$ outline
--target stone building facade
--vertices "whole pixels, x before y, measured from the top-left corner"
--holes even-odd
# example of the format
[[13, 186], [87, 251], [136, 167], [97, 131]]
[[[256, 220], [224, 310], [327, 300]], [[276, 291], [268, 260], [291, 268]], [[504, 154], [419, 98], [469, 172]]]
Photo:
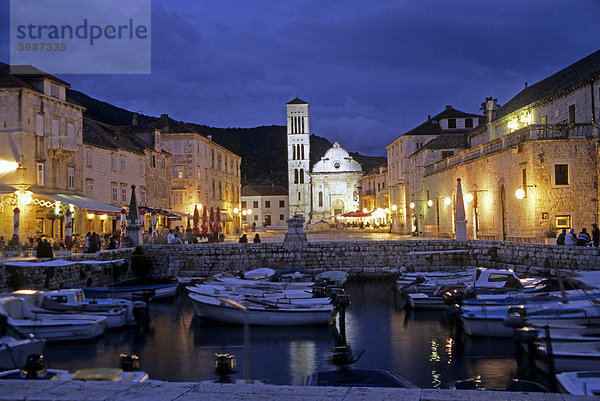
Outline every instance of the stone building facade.
[[438, 195], [423, 186], [424, 166], [438, 160], [442, 160], [468, 147], [466, 133], [476, 128], [482, 124], [483, 120], [481, 116], [456, 110], [451, 106], [446, 106], [445, 110], [432, 117], [428, 116], [428, 120], [402, 135], [387, 146], [388, 166], [388, 190], [393, 233], [421, 235], [430, 228], [425, 226], [425, 212], [433, 207], [437, 207]]
[[336, 215], [355, 210], [359, 207], [358, 184], [359, 180], [362, 175], [362, 167], [336, 142], [316, 164], [310, 170], [310, 137], [308, 111], [310, 105], [297, 97], [286, 104], [287, 114], [287, 144], [289, 209], [290, 216], [297, 215], [305, 218], [306, 223], [310, 225], [322, 220], [328, 219]]
[[469, 139], [474, 147], [426, 166], [424, 170], [424, 188], [445, 198], [450, 198], [451, 202], [435, 213], [431, 211], [424, 216], [425, 221], [433, 225], [439, 221], [435, 235], [453, 236], [452, 216], [456, 190], [456, 179], [461, 177], [468, 223], [468, 234], [470, 238], [507, 240], [525, 242], [543, 242], [544, 237], [572, 227], [578, 232], [584, 227], [591, 229], [591, 224], [599, 220], [598, 187], [598, 130], [597, 117], [600, 113], [600, 50], [537, 83], [526, 88], [497, 110], [494, 99], [487, 100], [488, 123], [484, 129], [474, 130]]
[[235, 234], [240, 232], [241, 221], [234, 211], [240, 209], [241, 203], [241, 175], [240, 171], [241, 157], [212, 141], [210, 137], [205, 137], [197, 133], [193, 128], [174, 120], [163, 114], [160, 119], [156, 119], [145, 126], [140, 128], [140, 132], [154, 133], [158, 130], [162, 147], [171, 154], [171, 208], [182, 216], [182, 220], [176, 224], [186, 227], [190, 224], [195, 205], [199, 205], [200, 213], [205, 206], [209, 214], [210, 208], [220, 208], [225, 234]]
[[[135, 184], [137, 202], [140, 207], [159, 210], [170, 209], [170, 173], [171, 155], [161, 149], [159, 134], [156, 138], [156, 143], [148, 144], [136, 135], [134, 131], [128, 127], [114, 127], [84, 117], [84, 162], [83, 166], [84, 180], [84, 193], [86, 197], [120, 208], [128, 205], [131, 198], [131, 186]], [[98, 214], [91, 213], [87, 216], [89, 229], [100, 233], [120, 231], [120, 213]], [[158, 228], [167, 225], [166, 220], [158, 216]], [[150, 226], [150, 214], [148, 213], [145, 224], [146, 228]]]
[[[7, 165], [0, 174], [0, 235], [6, 240], [12, 238], [14, 211], [18, 206], [20, 218], [19, 236], [21, 240], [40, 235], [62, 235], [66, 204], [56, 201], [50, 197], [58, 193], [69, 194], [81, 194], [83, 190], [82, 107], [66, 98], [66, 90], [70, 84], [30, 66], [13, 66], [12, 74], [9, 65], [0, 63], [0, 159]], [[74, 227], [85, 224], [82, 210], [74, 208]]]
[[390, 223], [393, 215], [389, 205], [389, 194], [387, 186], [387, 165], [382, 165], [375, 168], [361, 177], [359, 184], [359, 196], [360, 202], [359, 209], [361, 210], [374, 211], [379, 209], [385, 212], [386, 217], [383, 219], [386, 224]]
[[242, 187], [241, 198], [241, 213], [242, 225], [246, 228], [251, 228], [254, 222], [259, 228], [283, 228], [287, 227], [286, 221], [289, 217], [289, 198], [287, 190], [283, 187], [279, 185], [258, 185], [254, 186], [246, 186]]

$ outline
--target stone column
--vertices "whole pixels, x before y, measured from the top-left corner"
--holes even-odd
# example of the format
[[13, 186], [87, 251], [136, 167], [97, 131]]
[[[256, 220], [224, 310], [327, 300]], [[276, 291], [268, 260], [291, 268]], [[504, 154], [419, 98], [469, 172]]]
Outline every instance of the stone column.
[[306, 247], [308, 243], [307, 239], [306, 234], [303, 229], [303, 225], [305, 220], [303, 217], [299, 217], [298, 215], [294, 215], [294, 216], [286, 220], [288, 227], [288, 231], [285, 235], [284, 242], [284, 247], [289, 248], [293, 248], [297, 249], [301, 248]]
[[139, 224], [139, 217], [135, 191], [136, 185], [131, 185], [132, 190], [130, 203], [129, 210], [128, 220], [127, 235], [130, 240], [132, 248], [143, 244], [142, 237], [142, 232], [141, 228]]
[[455, 217], [455, 228], [456, 234], [455, 239], [460, 240], [467, 240], [467, 223], [465, 211], [464, 207], [464, 203], [461, 184], [461, 180], [459, 177], [457, 180], [457, 191], [456, 200]]

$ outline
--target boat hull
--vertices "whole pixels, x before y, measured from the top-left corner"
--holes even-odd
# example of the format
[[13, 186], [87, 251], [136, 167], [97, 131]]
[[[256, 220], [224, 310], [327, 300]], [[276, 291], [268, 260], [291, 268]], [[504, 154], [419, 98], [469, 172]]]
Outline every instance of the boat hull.
[[22, 368], [25, 364], [29, 354], [42, 354], [45, 346], [45, 341], [42, 339], [17, 339], [10, 337], [0, 337], [0, 369], [4, 370], [9, 369], [17, 369]]
[[215, 298], [203, 297], [196, 294], [190, 294], [196, 314], [202, 317], [227, 323], [238, 324], [245, 324], [247, 318], [247, 323], [251, 325], [272, 326], [328, 325], [332, 314], [333, 308], [310, 309], [290, 308], [273, 309], [269, 308], [253, 308], [249, 307], [246, 311], [230, 306], [226, 303]]

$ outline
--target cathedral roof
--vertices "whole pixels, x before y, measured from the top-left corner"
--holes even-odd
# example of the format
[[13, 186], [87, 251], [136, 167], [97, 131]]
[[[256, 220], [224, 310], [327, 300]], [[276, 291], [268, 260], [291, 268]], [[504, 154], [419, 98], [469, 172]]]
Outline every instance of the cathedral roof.
[[313, 173], [343, 173], [362, 172], [362, 167], [357, 161], [353, 159], [345, 149], [341, 147], [339, 143], [335, 142], [333, 146], [325, 154], [320, 161], [315, 164], [312, 170]]
[[285, 104], [308, 104], [308, 103], [304, 101], [297, 97], [296, 98], [292, 100]]
[[595, 80], [600, 76], [600, 50], [599, 50], [580, 60], [558, 72], [524, 89], [510, 100], [504, 105], [498, 109], [497, 118], [503, 117], [519, 109], [535, 102], [547, 100], [564, 94], [577, 87]]

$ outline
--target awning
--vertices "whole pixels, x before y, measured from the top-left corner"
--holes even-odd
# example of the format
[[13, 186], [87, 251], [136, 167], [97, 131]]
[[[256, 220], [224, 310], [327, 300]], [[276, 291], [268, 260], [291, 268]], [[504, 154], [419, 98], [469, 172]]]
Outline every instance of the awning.
[[82, 196], [65, 194], [34, 194], [37, 196], [77, 206], [85, 209], [89, 212], [93, 212], [97, 214], [112, 214], [116, 215], [120, 214], [121, 208], [90, 199]]
[[177, 211], [173, 210], [163, 209], [168, 213], [178, 217], [182, 217], [193, 218], [193, 216], [192, 215]]
[[232, 218], [228, 213], [224, 212], [220, 212], [221, 222], [231, 222], [232, 220]]

